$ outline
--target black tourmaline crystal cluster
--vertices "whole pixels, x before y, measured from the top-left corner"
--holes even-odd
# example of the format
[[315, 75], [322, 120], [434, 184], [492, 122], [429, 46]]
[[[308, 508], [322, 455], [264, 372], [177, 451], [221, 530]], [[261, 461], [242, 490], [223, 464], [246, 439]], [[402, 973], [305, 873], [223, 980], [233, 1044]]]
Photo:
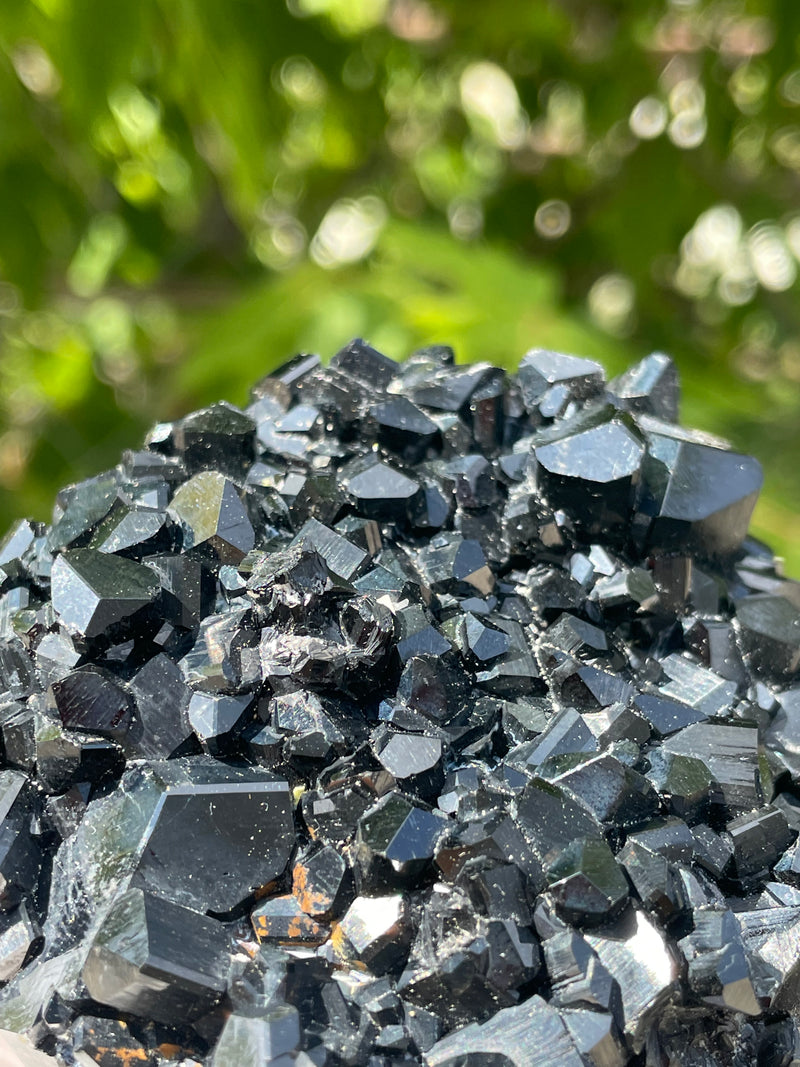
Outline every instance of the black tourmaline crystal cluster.
[[672, 361], [656, 353], [610, 383], [597, 362], [534, 348], [511, 376], [488, 364], [455, 366], [450, 348], [429, 346], [399, 365], [358, 339], [323, 365], [302, 354], [257, 385], [245, 411], [223, 402], [152, 430], [142, 451], [126, 453], [118, 467], [59, 493], [51, 525], [20, 521], [0, 545], [0, 1059], [2, 1066], [227, 1067], [425, 1064], [430, 1067], [788, 1067], [800, 1058], [800, 583], [784, 579], [770, 551], [746, 535], [762, 476], [758, 463], [713, 437], [678, 427], [678, 383]]

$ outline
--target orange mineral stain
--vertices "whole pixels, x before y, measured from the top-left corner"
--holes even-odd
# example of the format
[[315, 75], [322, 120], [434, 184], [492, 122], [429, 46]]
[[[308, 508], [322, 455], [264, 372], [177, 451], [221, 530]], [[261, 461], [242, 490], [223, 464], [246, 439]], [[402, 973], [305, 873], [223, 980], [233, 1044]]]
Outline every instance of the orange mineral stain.
[[122, 1067], [134, 1067], [135, 1063], [149, 1062], [150, 1057], [144, 1049], [115, 1049], [110, 1047], [98, 1046], [94, 1057], [98, 1063], [111, 1067], [112, 1062]]
[[308, 869], [298, 862], [293, 869], [293, 892], [302, 911], [310, 915], [324, 915], [331, 907], [333, 902], [327, 894], [308, 885]]

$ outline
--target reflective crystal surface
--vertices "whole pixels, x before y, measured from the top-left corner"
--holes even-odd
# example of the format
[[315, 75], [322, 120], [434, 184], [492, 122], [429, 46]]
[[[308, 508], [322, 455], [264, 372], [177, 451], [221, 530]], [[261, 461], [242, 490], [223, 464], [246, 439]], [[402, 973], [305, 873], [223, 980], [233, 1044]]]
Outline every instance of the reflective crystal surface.
[[252, 526], [235, 484], [217, 470], [208, 470], [197, 474], [178, 489], [171, 500], [171, 510], [180, 526], [184, 551], [207, 554], [225, 563], [238, 563], [254, 545], [254, 534]]
[[513, 375], [485, 363], [458, 366], [449, 347], [427, 346], [400, 363], [357, 338], [330, 359], [299, 353], [257, 384], [245, 411], [223, 401], [157, 427], [115, 467], [59, 492], [50, 525], [21, 520], [0, 541], [0, 1061], [4, 1067], [242, 1067], [268, 1063], [283, 1067], [559, 1067], [788, 1067], [800, 1061], [800, 589], [746, 529], [762, 478], [759, 464], [706, 434], [677, 426], [680, 387], [672, 360], [655, 352], [609, 383], [596, 361], [534, 347]]
[[83, 970], [83, 979], [90, 996], [97, 1002], [124, 1012], [170, 1024], [176, 1017], [190, 1020], [211, 1008], [224, 992], [228, 963], [227, 940], [223, 929], [212, 919], [140, 890], [130, 890], [117, 899], [113, 910], [95, 936]]
[[115, 737], [123, 737], [130, 726], [132, 717], [132, 702], [128, 690], [108, 672], [96, 667], [87, 667], [73, 671], [54, 683], [52, 687], [52, 694], [62, 722], [67, 729], [78, 730]]
[[568, 845], [548, 867], [549, 890], [559, 912], [566, 921], [576, 925], [596, 925], [613, 918], [623, 909], [628, 897], [628, 884], [622, 869], [618, 866], [610, 849], [603, 840], [579, 839]]
[[735, 554], [743, 540], [763, 479], [760, 466], [754, 458], [735, 454], [703, 440], [702, 435], [689, 433], [647, 416], [642, 416], [640, 422], [647, 444], [646, 460], [643, 464], [640, 514], [650, 519], [646, 542], [655, 551], [691, 551], [702, 557], [729, 557]]
[[295, 843], [288, 783], [263, 769], [231, 767], [207, 758], [188, 758], [153, 765], [153, 771], [163, 791], [151, 814], [147, 840], [136, 869], [135, 882], [152, 891], [203, 912], [228, 913], [254, 892], [278, 878], [284, 871]]
[[159, 590], [158, 580], [149, 569], [126, 558], [102, 553], [92, 549], [82, 548], [62, 553], [55, 560], [52, 571], [52, 606], [67, 631], [86, 638], [94, 638], [104, 634], [112, 627], [125, 622], [154, 600]]
[[662, 353], [654, 353], [646, 357], [608, 384], [608, 392], [619, 406], [627, 410], [647, 413], [672, 422], [677, 421], [680, 397], [680, 387], [676, 368], [670, 357]]

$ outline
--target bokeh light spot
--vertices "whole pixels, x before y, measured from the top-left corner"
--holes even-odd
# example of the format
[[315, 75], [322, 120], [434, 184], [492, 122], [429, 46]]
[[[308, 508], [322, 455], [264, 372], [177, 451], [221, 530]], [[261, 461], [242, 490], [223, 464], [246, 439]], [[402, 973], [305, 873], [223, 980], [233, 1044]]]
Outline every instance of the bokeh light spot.
[[653, 96], [647, 96], [638, 102], [631, 113], [629, 123], [631, 131], [639, 138], [643, 140], [653, 140], [662, 134], [666, 128], [668, 119], [668, 110], [662, 101]]
[[552, 240], [560, 238], [566, 234], [570, 227], [572, 219], [570, 206], [562, 199], [552, 199], [544, 202], [538, 207], [534, 217], [534, 225], [537, 232], [543, 238]]
[[387, 218], [386, 206], [380, 198], [373, 196], [367, 196], [357, 199], [342, 199], [333, 204], [324, 217], [311, 242], [310, 253], [313, 260], [319, 265], [328, 269], [359, 261], [367, 256], [374, 247]]

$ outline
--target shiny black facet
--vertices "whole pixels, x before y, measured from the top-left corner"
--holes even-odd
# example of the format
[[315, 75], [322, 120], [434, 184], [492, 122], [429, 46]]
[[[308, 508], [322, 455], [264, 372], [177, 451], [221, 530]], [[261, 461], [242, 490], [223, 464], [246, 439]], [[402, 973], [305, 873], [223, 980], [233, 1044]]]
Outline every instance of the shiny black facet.
[[237, 696], [194, 692], [190, 698], [186, 714], [189, 724], [204, 748], [214, 755], [223, 754], [229, 746], [231, 735], [241, 723], [253, 701], [251, 694]]
[[101, 552], [118, 554], [137, 559], [156, 551], [169, 549], [172, 538], [166, 524], [166, 511], [155, 508], [132, 509], [120, 503], [113, 508], [94, 533], [90, 546]]
[[712, 802], [723, 804], [733, 811], [746, 811], [760, 804], [764, 798], [758, 759], [758, 731], [750, 726], [719, 725], [710, 723], [695, 723], [672, 735], [663, 744], [666, 752], [697, 758], [705, 764], [713, 780], [711, 795]]
[[670, 358], [662, 353], [654, 353], [646, 357], [608, 384], [608, 392], [618, 405], [626, 410], [649, 414], [671, 422], [677, 421], [680, 401], [680, 388], [676, 366]]
[[382, 798], [359, 819], [356, 852], [364, 879], [386, 880], [388, 884], [414, 878], [435, 855], [437, 844], [448, 829], [448, 820], [443, 814], [409, 798], [398, 792], [391, 792]]
[[693, 931], [678, 943], [688, 964], [688, 983], [693, 992], [709, 1004], [752, 1016], [760, 1015], [761, 1007], [755, 994], [747, 956], [734, 915], [728, 910], [713, 909], [695, 913]]
[[134, 758], [162, 759], [175, 755], [183, 750], [192, 734], [192, 727], [186, 722], [185, 713], [191, 698], [191, 693], [178, 666], [165, 654], [159, 653], [142, 666], [131, 678], [128, 687], [134, 702], [133, 722], [124, 739], [125, 750]]
[[614, 831], [635, 829], [657, 813], [659, 805], [658, 796], [650, 783], [640, 774], [609, 753], [605, 753], [582, 760], [575, 767], [549, 777], [571, 796], [576, 798], [597, 821]]
[[238, 563], [254, 547], [254, 530], [235, 484], [217, 470], [206, 470], [196, 475], [180, 487], [172, 498], [170, 509], [181, 529], [183, 550], [188, 552], [192, 551], [226, 563]]
[[732, 868], [736, 877], [746, 883], [756, 875], [767, 876], [770, 869], [774, 867], [795, 836], [782, 812], [769, 804], [747, 814], [738, 816], [726, 824], [726, 831], [733, 849]]
[[185, 629], [193, 629], [212, 611], [216, 593], [214, 580], [209, 565], [202, 560], [188, 555], [157, 555], [147, 555], [143, 562], [155, 572], [161, 587], [158, 604], [161, 615], [169, 622]]
[[52, 601], [54, 609], [69, 632], [88, 638], [95, 638], [107, 632], [111, 627], [129, 620], [136, 612], [152, 603], [159, 591], [158, 581], [149, 569], [131, 560], [85, 548], [65, 552], [54, 561], [52, 577]]
[[132, 722], [132, 701], [129, 692], [114, 676], [100, 668], [86, 667], [72, 672], [53, 684], [52, 694], [62, 722], [65, 728], [119, 738], [124, 737]]
[[147, 890], [202, 912], [228, 913], [253, 892], [283, 874], [296, 842], [288, 784], [266, 770], [228, 766], [206, 757], [198, 757], [155, 764], [163, 791], [153, 810], [145, 848], [136, 869], [135, 882]]
[[519, 364], [518, 377], [524, 402], [530, 410], [555, 386], [565, 386], [574, 399], [584, 399], [596, 393], [602, 388], [605, 378], [602, 366], [594, 361], [538, 348], [534, 348], [525, 355]]
[[408, 937], [407, 902], [402, 894], [392, 894], [383, 896], [358, 896], [351, 905], [338, 925], [333, 947], [336, 954], [343, 958], [357, 961], [374, 973], [380, 974], [403, 959], [403, 943]]
[[642, 469], [642, 486], [638, 510], [643, 520], [649, 520], [646, 535], [646, 546], [655, 551], [691, 551], [702, 557], [730, 557], [738, 550], [746, 534], [750, 517], [763, 481], [761, 467], [755, 459], [726, 451], [649, 416], [639, 419], [647, 442], [647, 456]]
[[397, 468], [376, 460], [347, 478], [345, 485], [355, 511], [362, 517], [385, 521], [407, 522], [413, 518], [421, 493], [420, 483]]
[[251, 417], [224, 401], [190, 415], [178, 422], [175, 433], [175, 445], [191, 474], [199, 470], [215, 469], [228, 473], [233, 477], [242, 477], [255, 459], [255, 446], [256, 426]]
[[94, 528], [109, 512], [117, 495], [118, 481], [116, 472], [109, 471], [95, 477], [65, 488], [58, 495], [54, 512], [54, 520], [46, 535], [46, 543], [51, 552], [76, 545], [85, 544]]
[[612, 419], [587, 428], [576, 426], [575, 432], [535, 447], [536, 478], [552, 508], [563, 508], [578, 525], [584, 537], [604, 536], [613, 541], [626, 533], [634, 502], [634, 492], [638, 484], [645, 448], [637, 434], [622, 421]]
[[95, 937], [83, 970], [83, 980], [92, 999], [113, 1009], [172, 1024], [177, 1019], [191, 1020], [212, 1008], [225, 991], [228, 965], [228, 940], [222, 927], [215, 921], [186, 908], [139, 890], [130, 890], [116, 900], [112, 910]]
[[618, 865], [609, 847], [604, 841], [595, 839], [576, 839], [558, 854], [547, 867], [548, 890], [555, 902], [557, 910], [566, 921], [576, 925], [597, 925], [612, 919], [622, 910], [628, 898], [629, 887], [623, 871]]
[[300, 1017], [294, 1005], [277, 1004], [258, 1016], [231, 1014], [225, 1021], [212, 1057], [209, 1061], [210, 1067], [237, 1067], [245, 1063], [291, 1063], [301, 1041]]
[[337, 352], [331, 360], [331, 366], [342, 373], [358, 380], [372, 388], [385, 389], [400, 368], [397, 363], [378, 351], [360, 338], [356, 338], [348, 345]]
[[579, 802], [558, 786], [539, 778], [533, 778], [524, 788], [517, 802], [517, 820], [521, 831], [540, 860], [547, 861], [579, 838], [598, 839], [602, 838], [602, 830], [593, 815]]
[[796, 674], [800, 665], [800, 610], [794, 601], [785, 596], [763, 593], [744, 598], [738, 605], [736, 616], [742, 649], [752, 667], [768, 676], [791, 677]]
[[351, 581], [365, 570], [370, 557], [368, 551], [352, 541], [312, 518], [303, 525], [292, 543], [294, 545], [308, 545], [322, 557], [331, 572], [344, 581]]
[[378, 442], [389, 451], [406, 461], [415, 462], [422, 460], [439, 436], [439, 426], [405, 396], [393, 396], [382, 402], [371, 407], [369, 413], [376, 426], [376, 434]]
[[39, 844], [32, 835], [34, 817], [37, 805], [37, 798], [28, 775], [16, 770], [6, 769], [0, 771], [0, 910], [7, 911], [19, 904], [36, 886], [42, 862], [42, 855]]

